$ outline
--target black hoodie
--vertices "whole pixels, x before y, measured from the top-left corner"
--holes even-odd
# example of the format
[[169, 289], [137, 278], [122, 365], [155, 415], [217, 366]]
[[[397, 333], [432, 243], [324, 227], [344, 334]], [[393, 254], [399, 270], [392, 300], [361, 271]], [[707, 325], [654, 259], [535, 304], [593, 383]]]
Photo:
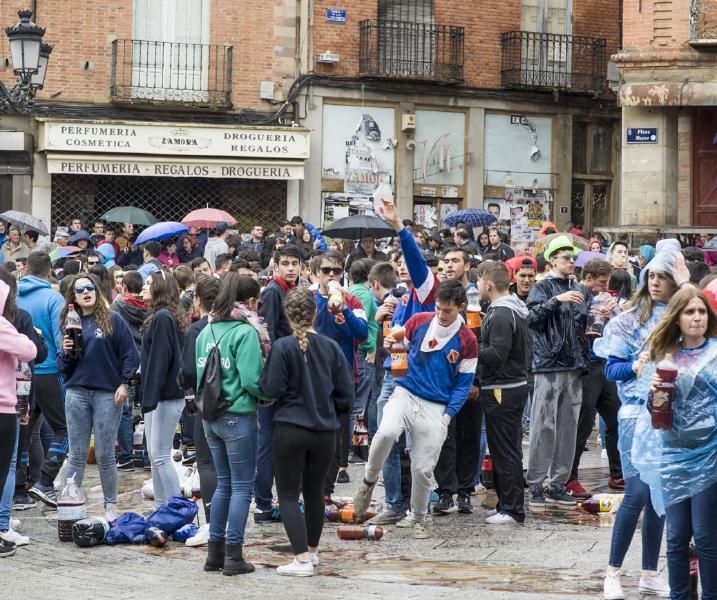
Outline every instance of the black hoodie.
[[146, 320], [147, 312], [146, 306], [141, 308], [142, 301], [132, 295], [126, 294], [117, 297], [110, 307], [111, 310], [119, 314], [125, 321], [128, 325], [138, 351], [141, 349], [142, 334], [140, 330], [142, 323]]

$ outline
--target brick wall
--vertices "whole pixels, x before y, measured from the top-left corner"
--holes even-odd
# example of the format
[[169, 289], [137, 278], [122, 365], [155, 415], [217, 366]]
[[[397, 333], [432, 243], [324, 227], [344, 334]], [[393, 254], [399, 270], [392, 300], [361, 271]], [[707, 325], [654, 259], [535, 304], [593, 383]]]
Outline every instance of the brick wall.
[[[51, 56], [44, 90], [38, 95], [42, 100], [58, 92], [57, 101], [109, 103], [112, 64], [111, 39], [132, 39], [133, 0], [37, 0], [37, 23], [47, 29], [45, 39], [56, 46]], [[259, 83], [263, 80], [275, 81], [275, 98], [282, 98], [295, 77], [296, 0], [210, 0], [210, 29], [209, 44], [233, 45], [232, 100], [235, 108], [271, 109], [271, 105], [259, 99]], [[0, 22], [4, 28], [17, 22], [17, 9], [30, 8], [32, 3], [26, 0], [0, 3]], [[10, 57], [8, 43], [4, 33], [0, 37], [0, 61]], [[0, 70], [0, 78], [9, 85], [15, 82], [11, 69]], [[85, 62], [90, 62], [89, 69], [85, 69]]]
[[[642, 49], [649, 48], [653, 50], [668, 49], [673, 49], [685, 46], [689, 38], [689, 20], [690, 0], [624, 0], [624, 38], [623, 48], [628, 49]], [[710, 0], [706, 4], [713, 4]]]
[[[500, 41], [501, 33], [512, 30], [519, 30], [521, 25], [521, 0], [506, 0], [502, 2], [461, 3], [454, 0], [435, 0], [435, 18], [437, 24], [461, 26], [465, 28], [465, 85], [471, 87], [496, 88], [500, 86], [501, 55]], [[339, 7], [347, 9], [347, 24], [339, 25], [325, 22], [326, 9], [338, 7], [334, 0], [315, 0], [315, 54], [329, 50], [340, 54], [341, 62], [333, 65], [315, 64], [316, 73], [343, 76], [356, 76], [358, 72], [359, 44], [359, 21], [366, 19], [376, 19], [378, 0], [344, 0]], [[618, 19], [618, 8], [620, 0], [574, 0], [573, 5], [573, 33], [577, 35], [608, 38], [608, 55], [618, 49], [619, 24]]]

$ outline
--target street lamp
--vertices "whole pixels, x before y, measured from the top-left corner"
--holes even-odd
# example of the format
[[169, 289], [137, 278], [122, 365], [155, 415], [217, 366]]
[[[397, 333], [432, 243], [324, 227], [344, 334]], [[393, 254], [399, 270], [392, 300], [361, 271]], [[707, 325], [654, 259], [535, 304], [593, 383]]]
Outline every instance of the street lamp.
[[17, 12], [21, 20], [13, 26], [5, 29], [9, 42], [13, 71], [18, 80], [17, 84], [10, 90], [0, 81], [0, 111], [27, 114], [31, 111], [33, 99], [37, 90], [43, 88], [50, 53], [53, 47], [43, 41], [45, 29], [38, 26], [31, 20], [32, 11], [26, 10], [21, 10]]

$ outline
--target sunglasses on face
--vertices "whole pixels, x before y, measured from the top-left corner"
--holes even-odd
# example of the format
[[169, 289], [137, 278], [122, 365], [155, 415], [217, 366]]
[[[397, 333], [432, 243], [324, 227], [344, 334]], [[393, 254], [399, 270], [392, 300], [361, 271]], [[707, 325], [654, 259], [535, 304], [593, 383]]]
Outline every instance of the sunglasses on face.
[[331, 274], [336, 275], [340, 275], [343, 273], [343, 269], [339, 267], [321, 267], [320, 270], [323, 275], [329, 275]]
[[74, 293], [78, 295], [82, 294], [85, 292], [90, 292], [95, 291], [96, 287], [92, 284], [87, 284], [87, 285], [74, 288]]
[[574, 254], [570, 253], [565, 253], [567, 254], [561, 254], [557, 256], [567, 261], [573, 261], [577, 258]]
[[90, 265], [95, 265], [99, 264], [99, 261], [87, 261], [87, 264]]

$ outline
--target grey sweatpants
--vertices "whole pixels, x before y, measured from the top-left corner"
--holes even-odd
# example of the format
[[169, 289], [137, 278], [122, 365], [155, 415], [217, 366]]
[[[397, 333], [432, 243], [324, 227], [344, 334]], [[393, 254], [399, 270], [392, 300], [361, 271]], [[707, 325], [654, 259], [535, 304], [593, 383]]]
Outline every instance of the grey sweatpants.
[[412, 394], [401, 386], [397, 385], [383, 411], [381, 423], [372, 441], [363, 479], [370, 482], [376, 481], [393, 446], [403, 432], [410, 434], [412, 442], [410, 455], [412, 480], [411, 499], [411, 509], [414, 519], [418, 521], [425, 521], [432, 487], [433, 473], [449, 429], [443, 420], [444, 404], [429, 401]]
[[581, 371], [571, 371], [548, 373], [535, 373], [534, 378], [534, 388], [530, 421], [529, 465], [527, 475], [528, 485], [542, 484], [547, 477], [550, 486], [564, 486], [567, 482], [574, 459], [578, 419], [582, 402], [582, 382]]

